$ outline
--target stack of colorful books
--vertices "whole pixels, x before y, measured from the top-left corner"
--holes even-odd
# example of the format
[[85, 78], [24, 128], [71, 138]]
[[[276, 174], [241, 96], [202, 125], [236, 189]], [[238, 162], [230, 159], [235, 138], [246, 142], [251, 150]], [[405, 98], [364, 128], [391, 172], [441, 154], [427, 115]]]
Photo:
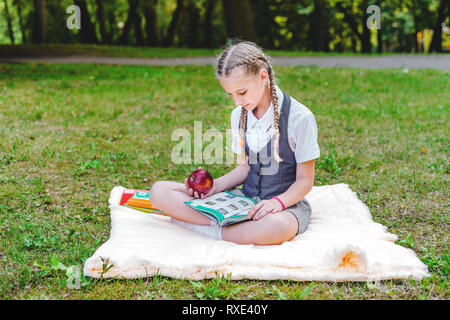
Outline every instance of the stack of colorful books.
[[159, 214], [168, 215], [167, 214], [153, 206], [149, 198], [150, 194], [149, 190], [125, 189], [123, 192], [120, 204], [121, 205], [137, 210], [144, 212], [151, 213], [155, 213]]

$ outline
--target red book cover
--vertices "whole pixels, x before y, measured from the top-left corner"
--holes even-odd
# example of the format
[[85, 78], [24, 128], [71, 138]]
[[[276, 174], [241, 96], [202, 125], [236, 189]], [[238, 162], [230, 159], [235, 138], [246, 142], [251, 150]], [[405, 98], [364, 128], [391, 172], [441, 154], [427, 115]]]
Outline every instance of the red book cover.
[[145, 192], [149, 192], [149, 190], [131, 189], [125, 189], [123, 192], [122, 197], [120, 201], [120, 205], [124, 205], [128, 200], [129, 199], [138, 192], [141, 191]]

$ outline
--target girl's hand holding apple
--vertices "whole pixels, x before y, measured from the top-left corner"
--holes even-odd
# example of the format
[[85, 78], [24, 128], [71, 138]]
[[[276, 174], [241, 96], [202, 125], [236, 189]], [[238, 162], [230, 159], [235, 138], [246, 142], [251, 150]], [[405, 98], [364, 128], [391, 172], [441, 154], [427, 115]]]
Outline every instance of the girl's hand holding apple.
[[195, 198], [199, 198], [203, 199], [215, 193], [214, 184], [213, 179], [209, 172], [204, 170], [200, 167], [196, 171], [192, 172], [190, 176], [185, 179], [185, 185], [187, 189], [187, 193], [191, 196]]

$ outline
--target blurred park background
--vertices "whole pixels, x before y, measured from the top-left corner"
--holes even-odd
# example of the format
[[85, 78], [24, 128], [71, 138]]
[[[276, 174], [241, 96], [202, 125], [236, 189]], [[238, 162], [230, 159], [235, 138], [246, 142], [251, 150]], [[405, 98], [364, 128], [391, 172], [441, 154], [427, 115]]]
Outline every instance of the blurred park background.
[[[450, 51], [449, 0], [287, 0], [62, 0], [0, 0], [0, 42], [3, 55], [37, 53], [30, 44], [84, 44], [93, 45], [155, 47], [202, 48], [208, 49], [219, 48], [230, 38], [238, 37], [257, 42], [263, 49], [309, 52], [349, 52], [366, 54], [388, 52], [416, 53], [421, 52], [446, 52]], [[377, 5], [381, 10], [381, 29], [370, 29], [366, 27], [367, 19], [372, 15], [366, 11], [370, 5]], [[79, 6], [81, 18], [80, 29], [68, 29], [66, 23], [71, 14], [66, 9], [73, 4]], [[20, 46], [11, 49], [11, 44]]]

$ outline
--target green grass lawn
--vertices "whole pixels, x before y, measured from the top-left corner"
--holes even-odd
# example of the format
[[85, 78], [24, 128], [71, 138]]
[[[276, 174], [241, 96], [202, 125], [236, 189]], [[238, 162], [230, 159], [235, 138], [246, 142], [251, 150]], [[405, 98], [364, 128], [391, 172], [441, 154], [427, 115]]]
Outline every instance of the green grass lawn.
[[[275, 67], [280, 87], [310, 108], [315, 115], [319, 129], [320, 158], [316, 163], [315, 186], [346, 182], [369, 207], [375, 221], [388, 227], [388, 231], [399, 236], [398, 244], [413, 249], [428, 267], [432, 276], [421, 281], [407, 280], [400, 281], [358, 282], [231, 281], [225, 278], [200, 281], [176, 280], [159, 276], [133, 280], [108, 280], [82, 279], [82, 288], [70, 290], [66, 285], [67, 275], [60, 265], [80, 267], [109, 236], [110, 226], [108, 203], [109, 192], [116, 185], [137, 188], [148, 188], [157, 180], [181, 181], [200, 164], [176, 165], [171, 161], [171, 150], [177, 142], [171, 142], [171, 132], [182, 127], [193, 133], [194, 121], [202, 121], [204, 131], [214, 127], [224, 132], [230, 125], [232, 101], [216, 81], [212, 66], [166, 67], [30, 64], [0, 64], [0, 230], [0, 299], [7, 299], [291, 299], [449, 299], [449, 255], [448, 251], [449, 225], [449, 131], [450, 83], [448, 71], [424, 70], [373, 70], [303, 67]], [[234, 165], [202, 165], [216, 177], [226, 174]]]
[[[77, 44], [47, 44], [43, 45], [29, 44], [24, 45], [0, 45], [0, 57], [31, 56], [57, 56], [80, 55], [139, 58], [160, 58], [193, 57], [216, 56], [220, 53], [221, 49], [198, 49], [169, 47], [142, 47], [120, 46], [95, 45]], [[334, 52], [327, 53], [321, 52], [287, 51], [275, 50], [267, 50], [266, 53], [271, 56], [365, 56], [374, 56], [400, 54], [392, 52], [385, 52], [381, 54], [370, 54], [347, 52], [342, 53]]]

